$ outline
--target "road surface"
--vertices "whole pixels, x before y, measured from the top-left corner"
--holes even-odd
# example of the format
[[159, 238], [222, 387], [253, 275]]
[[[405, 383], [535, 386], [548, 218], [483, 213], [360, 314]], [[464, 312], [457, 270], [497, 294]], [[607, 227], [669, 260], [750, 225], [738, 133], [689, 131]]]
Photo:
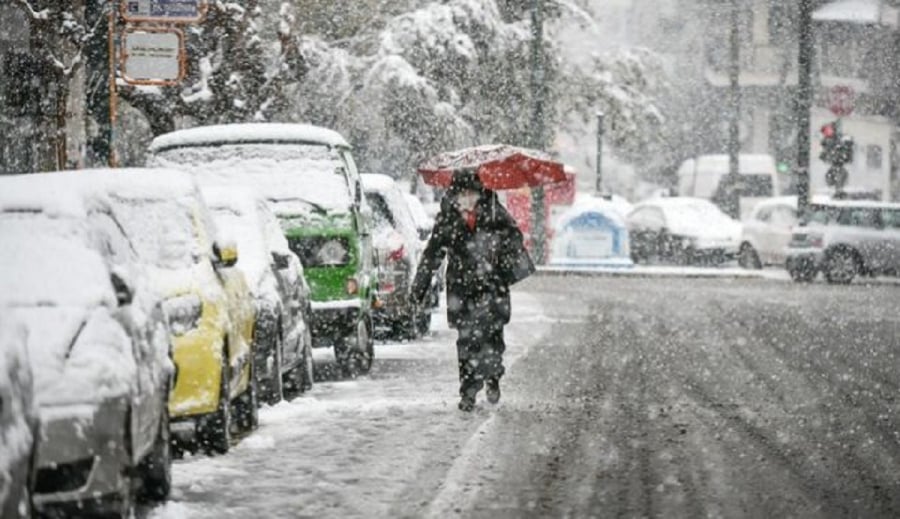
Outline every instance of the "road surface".
[[151, 517], [891, 517], [900, 516], [900, 288], [891, 285], [837, 287], [757, 280], [569, 278], [533, 278], [516, 287], [502, 402], [494, 407], [482, 399], [471, 415], [457, 411], [454, 335], [439, 318], [432, 336], [416, 343], [380, 345], [371, 375], [355, 380], [322, 380], [310, 394], [262, 411], [260, 429], [223, 457], [191, 457], [176, 463], [173, 500], [150, 513]]

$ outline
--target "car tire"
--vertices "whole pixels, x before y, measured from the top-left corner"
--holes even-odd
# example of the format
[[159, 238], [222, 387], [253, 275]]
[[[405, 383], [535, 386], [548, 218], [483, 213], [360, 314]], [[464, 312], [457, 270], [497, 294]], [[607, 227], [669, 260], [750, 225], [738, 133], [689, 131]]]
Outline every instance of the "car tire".
[[159, 503], [167, 500], [171, 491], [172, 479], [172, 453], [171, 449], [168, 406], [168, 398], [163, 401], [163, 408], [158, 429], [157, 437], [152, 450], [140, 463], [137, 469], [139, 484], [138, 500], [143, 503]]
[[259, 423], [259, 391], [258, 384], [253, 363], [250, 363], [249, 369], [248, 388], [234, 400], [234, 415], [235, 421], [238, 431], [245, 433], [250, 432], [257, 428]]
[[300, 389], [303, 392], [310, 391], [313, 387], [315, 376], [315, 370], [312, 349], [312, 337], [308, 326], [304, 336], [304, 349], [302, 365], [302, 375]]
[[370, 370], [374, 354], [374, 341], [372, 335], [371, 317], [367, 316], [357, 322], [354, 348], [350, 347], [345, 339], [335, 345], [335, 354], [344, 377], [351, 378], [367, 374]]
[[825, 266], [824, 270], [826, 279], [830, 284], [847, 284], [851, 283], [855, 276], [861, 272], [861, 263], [857, 254], [851, 250], [841, 248], [831, 251], [826, 255]]
[[[284, 342], [283, 330], [280, 324], [275, 331], [273, 354], [274, 361], [270, 374], [267, 368], [266, 372], [269, 376], [263, 380], [259, 380], [258, 388], [260, 401], [270, 405], [276, 404], [282, 400], [284, 395], [284, 385], [282, 377], [283, 359], [283, 346]], [[256, 366], [256, 372], [258, 376], [262, 374], [261, 366]], [[267, 359], [264, 359], [267, 365]]]
[[750, 244], [746, 242], [742, 244], [738, 254], [738, 263], [740, 267], [750, 270], [758, 270], [762, 268], [762, 263], [756, 250]]
[[229, 399], [229, 389], [230, 380], [227, 342], [222, 354], [222, 362], [220, 380], [220, 391], [218, 407], [216, 412], [202, 419], [197, 429], [198, 442], [203, 450], [209, 454], [226, 454], [230, 448], [231, 438], [231, 405]]

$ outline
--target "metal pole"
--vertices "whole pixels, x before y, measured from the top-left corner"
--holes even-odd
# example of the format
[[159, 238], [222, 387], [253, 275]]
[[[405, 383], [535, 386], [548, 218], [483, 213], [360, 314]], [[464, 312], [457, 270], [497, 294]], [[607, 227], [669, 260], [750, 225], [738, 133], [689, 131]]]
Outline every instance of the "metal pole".
[[799, 7], [799, 22], [798, 85], [796, 110], [798, 151], [797, 155], [796, 182], [798, 201], [798, 210], [800, 214], [804, 214], [808, 208], [810, 180], [809, 176], [810, 156], [810, 111], [812, 104], [812, 64], [814, 57], [814, 52], [812, 28], [812, 5], [811, 0], [800, 0]]
[[[543, 0], [532, 0], [531, 15], [532, 41], [532, 59], [531, 90], [533, 107], [531, 126], [530, 147], [540, 150], [544, 148], [544, 97], [543, 37]], [[532, 235], [533, 253], [535, 261], [540, 264], [544, 264], [545, 232], [544, 191], [542, 186], [538, 186], [532, 189]]]
[[602, 179], [602, 147], [603, 145], [602, 141], [605, 129], [604, 126], [604, 114], [601, 112], [597, 112], [597, 131], [596, 154], [596, 194], [599, 195], [603, 194]]
[[740, 142], [739, 127], [741, 104], [740, 81], [740, 65], [739, 14], [741, 0], [731, 0], [730, 56], [729, 78], [730, 82], [730, 117], [728, 146], [729, 162], [729, 174], [730, 178], [726, 185], [730, 188], [725, 194], [725, 210], [734, 217], [739, 216], [739, 202], [738, 195], [734, 188], [737, 184], [737, 177], [739, 173], [739, 164]]

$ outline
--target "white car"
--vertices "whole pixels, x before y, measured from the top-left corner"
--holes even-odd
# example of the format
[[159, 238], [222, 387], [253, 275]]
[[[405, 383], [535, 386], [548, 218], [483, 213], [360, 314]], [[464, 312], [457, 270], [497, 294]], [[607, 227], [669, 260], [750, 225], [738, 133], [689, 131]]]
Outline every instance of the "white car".
[[0, 452], [4, 453], [0, 461], [0, 517], [31, 517], [31, 493], [33, 485], [32, 460], [34, 447], [39, 435], [38, 411], [34, 396], [32, 371], [26, 346], [27, 332], [22, 326], [13, 326], [10, 319], [0, 315]]
[[741, 234], [741, 224], [728, 216], [712, 203], [704, 199], [684, 197], [661, 197], [638, 203], [625, 220], [629, 231], [632, 258], [636, 263], [655, 260], [672, 261], [680, 264], [707, 263], [721, 263], [737, 255]]
[[171, 483], [171, 466], [167, 404], [174, 377], [168, 329], [157, 294], [150, 290], [141, 277], [134, 249], [102, 196], [90, 196], [67, 181], [71, 172], [0, 178], [0, 287], [0, 313], [26, 329], [28, 353], [34, 374], [35, 394], [43, 430], [35, 448], [34, 507], [39, 514], [129, 513], [134, 496], [156, 501], [167, 499]]
[[409, 289], [414, 278], [422, 245], [416, 225], [402, 192], [391, 177], [379, 174], [362, 174], [363, 191], [373, 214], [373, 243], [378, 257], [378, 293], [379, 305], [373, 315], [377, 328], [387, 328], [394, 337], [414, 338], [430, 329], [431, 312], [427, 309], [420, 309], [411, 301]]
[[425, 241], [428, 239], [434, 225], [434, 219], [429, 216], [421, 200], [416, 196], [411, 193], [405, 192], [403, 194], [404, 198], [407, 202], [410, 212], [418, 232], [420, 240]]
[[202, 192], [217, 228], [228, 230], [229, 235], [235, 239], [242, 256], [237, 268], [243, 271], [256, 306], [256, 326], [254, 336], [254, 351], [255, 373], [259, 382], [260, 398], [271, 405], [283, 399], [285, 387], [292, 394], [312, 387], [313, 373], [310, 294], [299, 258], [291, 251], [277, 219], [262, 196], [245, 186], [221, 187], [204, 187]]
[[744, 221], [738, 260], [740, 266], [749, 269], [759, 269], [766, 265], [783, 265], [786, 259], [786, 250], [791, 238], [792, 228], [797, 224], [797, 197], [777, 197], [762, 201], [755, 206], [751, 212], [749, 217]]
[[800, 282], [812, 281], [820, 270], [829, 283], [847, 284], [858, 275], [884, 275], [900, 276], [900, 204], [868, 201], [832, 201], [827, 203], [811, 205], [805, 218], [794, 228], [787, 252], [786, 267], [793, 280]]

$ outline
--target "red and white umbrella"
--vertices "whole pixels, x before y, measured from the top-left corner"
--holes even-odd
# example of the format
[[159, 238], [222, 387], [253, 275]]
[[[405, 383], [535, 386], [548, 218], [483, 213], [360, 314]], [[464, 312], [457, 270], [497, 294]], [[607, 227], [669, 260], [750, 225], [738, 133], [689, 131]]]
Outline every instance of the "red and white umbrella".
[[426, 184], [447, 188], [451, 183], [454, 175], [474, 170], [485, 188], [493, 190], [515, 189], [566, 181], [563, 164], [555, 161], [546, 153], [534, 150], [506, 145], [483, 145], [439, 154], [424, 162], [417, 170]]

